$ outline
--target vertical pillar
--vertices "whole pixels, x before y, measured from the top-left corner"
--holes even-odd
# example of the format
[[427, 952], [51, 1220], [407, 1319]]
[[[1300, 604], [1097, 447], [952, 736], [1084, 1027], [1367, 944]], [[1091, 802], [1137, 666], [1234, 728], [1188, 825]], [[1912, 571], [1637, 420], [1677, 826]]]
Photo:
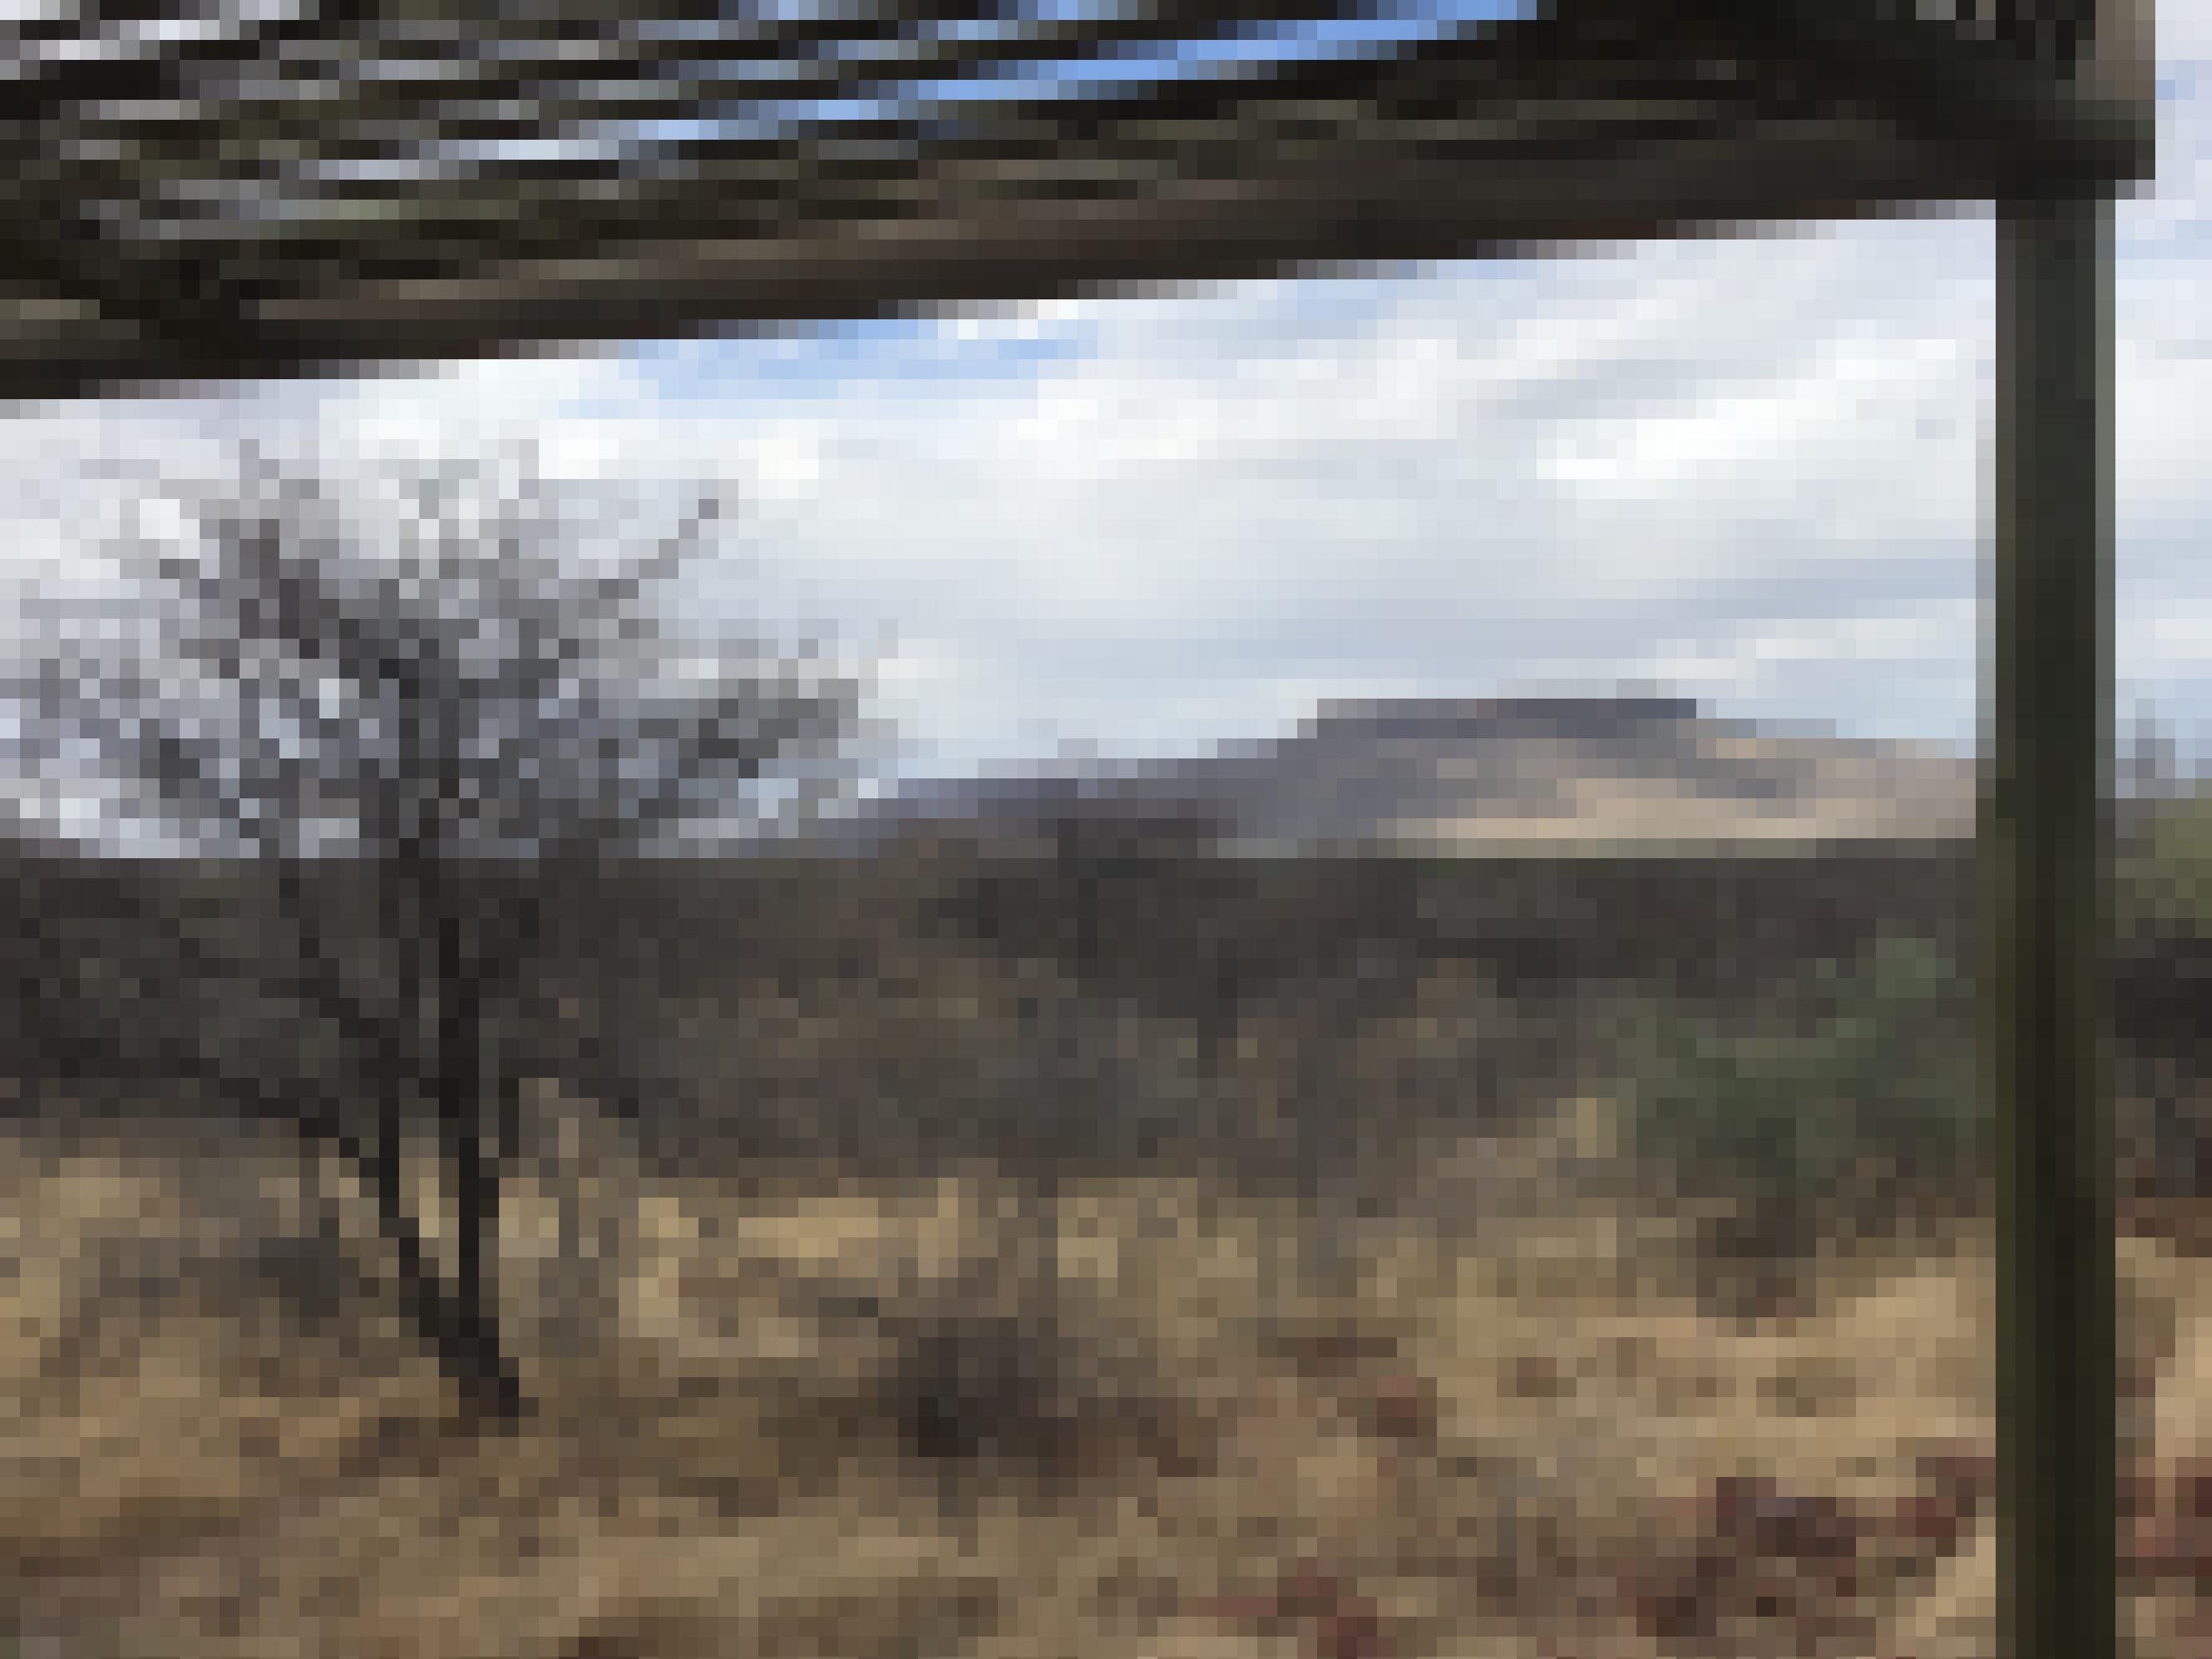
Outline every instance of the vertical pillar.
[[2001, 202], [1997, 213], [1994, 567], [1979, 850], [1984, 940], [1982, 985], [1983, 1084], [1990, 1103], [1996, 1180], [2000, 1647], [2003, 1659], [2111, 1659], [2117, 1644], [2114, 1158], [2100, 1006], [2109, 929], [2106, 871], [2112, 707], [2112, 202], [2077, 197]]

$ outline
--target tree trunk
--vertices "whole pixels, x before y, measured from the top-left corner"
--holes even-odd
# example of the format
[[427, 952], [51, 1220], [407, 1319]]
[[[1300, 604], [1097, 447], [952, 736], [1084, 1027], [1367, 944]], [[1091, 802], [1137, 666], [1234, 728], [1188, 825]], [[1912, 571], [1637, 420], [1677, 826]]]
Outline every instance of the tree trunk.
[[459, 908], [444, 906], [439, 920], [438, 969], [440, 1027], [436, 1104], [444, 1175], [454, 1221], [455, 1261], [452, 1306], [460, 1366], [454, 1380], [471, 1390], [479, 1407], [501, 1422], [517, 1419], [525, 1409], [519, 1379], [502, 1344], [498, 1305], [497, 1247], [502, 1168], [499, 1150], [487, 1146], [487, 1134], [494, 1127], [484, 1108], [498, 1085], [487, 1064], [483, 998]]
[[374, 1146], [362, 1155], [362, 1170], [374, 1194], [381, 1231], [398, 1253], [404, 1310], [444, 1365], [451, 1350], [453, 1322], [418, 1225], [406, 1206], [404, 1179], [404, 1142], [398, 1101], [392, 1098], [380, 1103], [380, 1121]]
[[[516, 1370], [505, 1351], [498, 1312], [496, 1246], [503, 1149], [485, 1146], [483, 1006], [465, 957], [459, 914], [449, 904], [428, 909], [436, 926], [432, 969], [438, 1028], [436, 1062], [429, 1079], [396, 1066], [378, 1079], [378, 1119], [373, 1144], [342, 1133], [340, 1149], [356, 1165], [374, 1197], [381, 1231], [397, 1253], [402, 1309], [448, 1379], [462, 1391], [471, 1411], [503, 1425], [520, 1419], [527, 1411]], [[415, 1085], [428, 1081], [433, 1097], [442, 1196], [453, 1221], [453, 1267], [450, 1279], [441, 1273], [404, 1190], [405, 1109]], [[409, 977], [418, 988], [423, 981], [419, 948]]]

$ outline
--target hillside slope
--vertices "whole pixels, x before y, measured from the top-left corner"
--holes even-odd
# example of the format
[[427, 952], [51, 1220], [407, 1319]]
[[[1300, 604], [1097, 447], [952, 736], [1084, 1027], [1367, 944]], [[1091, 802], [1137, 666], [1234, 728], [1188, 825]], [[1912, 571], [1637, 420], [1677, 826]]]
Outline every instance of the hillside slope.
[[1692, 701], [1606, 696], [1327, 705], [1289, 736], [1198, 759], [1088, 772], [1076, 769], [912, 787], [863, 820], [875, 834], [958, 824], [993, 839], [1131, 840], [1260, 854], [1410, 852], [1753, 851], [1851, 842], [1947, 842], [1972, 835], [1974, 793], [1972, 763], [1929, 747], [1778, 732], [1703, 715]]

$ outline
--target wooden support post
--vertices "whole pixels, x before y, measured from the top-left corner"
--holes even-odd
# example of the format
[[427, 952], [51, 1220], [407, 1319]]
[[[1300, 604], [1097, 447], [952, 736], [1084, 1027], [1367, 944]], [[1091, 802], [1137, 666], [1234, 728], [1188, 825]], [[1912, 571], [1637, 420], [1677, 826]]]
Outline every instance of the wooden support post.
[[2008, 201], [1998, 205], [1994, 591], [1979, 853], [1984, 885], [1983, 1054], [1996, 1156], [2000, 1622], [2003, 1659], [2112, 1659], [2117, 1643], [2115, 1163], [2100, 1002], [2109, 933], [2106, 859], [2112, 704], [2112, 202], [2077, 198]]

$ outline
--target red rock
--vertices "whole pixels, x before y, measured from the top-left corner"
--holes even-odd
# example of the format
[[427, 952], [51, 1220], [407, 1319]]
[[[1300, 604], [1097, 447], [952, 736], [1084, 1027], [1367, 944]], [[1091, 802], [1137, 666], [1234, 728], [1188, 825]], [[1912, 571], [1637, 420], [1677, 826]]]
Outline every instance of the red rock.
[[2162, 1506], [2164, 1484], [2154, 1467], [2141, 1467], [2123, 1474], [2119, 1478], [2117, 1499], [2122, 1516], [2145, 1517], [2156, 1514]]
[[1307, 1560], [1288, 1572], [1279, 1581], [1275, 1593], [1275, 1612], [1279, 1618], [1314, 1618], [1331, 1609], [1340, 1597], [1341, 1590], [1334, 1577], [1323, 1571], [1316, 1563]]
[[1956, 1449], [1923, 1455], [1916, 1461], [1916, 1471], [1921, 1479], [1954, 1491], [1972, 1501], [1971, 1507], [1978, 1510], [1980, 1501], [1993, 1494], [1997, 1465], [1994, 1455], [1968, 1447]]
[[1847, 1559], [1856, 1553], [1863, 1523], [1831, 1497], [1787, 1492], [1771, 1479], [1757, 1476], [1723, 1476], [1715, 1480], [1710, 1505], [1717, 1539], [1729, 1540], [1765, 1558], [1827, 1562]]
[[2171, 1520], [2154, 1514], [2138, 1518], [2123, 1532], [2125, 1540], [2121, 1565], [2123, 1577], [2141, 1580], [2155, 1580], [2170, 1575], [2176, 1558], [2176, 1541]]
[[1284, 1572], [1270, 1593], [1262, 1595], [1214, 1597], [1195, 1604], [1192, 1612], [1254, 1627], [1279, 1630], [1285, 1626], [1303, 1626], [1304, 1645], [1316, 1659], [1388, 1659], [1389, 1651], [1377, 1610], [1370, 1601], [1348, 1593], [1340, 1577], [1310, 1559]]
[[2204, 1659], [2212, 1655], [2212, 1617], [2200, 1610], [2185, 1613], [2176, 1621], [2175, 1636], [2179, 1644], [2178, 1659]]
[[1378, 1380], [1369, 1392], [1364, 1413], [1368, 1431], [1383, 1438], [1403, 1441], [1425, 1441], [1434, 1437], [1440, 1415], [1437, 1391], [1431, 1379], [1417, 1374], [1395, 1374]]
[[1322, 1616], [1316, 1623], [1314, 1649], [1318, 1659], [1388, 1659], [1379, 1620], [1372, 1608], [1362, 1601], [1353, 1601], [1341, 1609]]
[[2212, 1461], [2191, 1460], [2178, 1469], [2173, 1481], [2174, 1505], [2178, 1514], [2193, 1519], [2212, 1518]]
[[1917, 1544], [1934, 1547], [1941, 1553], [1949, 1553], [1963, 1537], [1970, 1517], [1967, 1511], [1954, 1495], [1923, 1493], [1910, 1496], [1902, 1501], [1896, 1510], [1895, 1526], [1899, 1534]]
[[1717, 1531], [1732, 1535], [1741, 1532], [1761, 1506], [1771, 1504], [1779, 1495], [1779, 1486], [1769, 1477], [1728, 1474], [1717, 1477], [1712, 1483], [1705, 1508]]

